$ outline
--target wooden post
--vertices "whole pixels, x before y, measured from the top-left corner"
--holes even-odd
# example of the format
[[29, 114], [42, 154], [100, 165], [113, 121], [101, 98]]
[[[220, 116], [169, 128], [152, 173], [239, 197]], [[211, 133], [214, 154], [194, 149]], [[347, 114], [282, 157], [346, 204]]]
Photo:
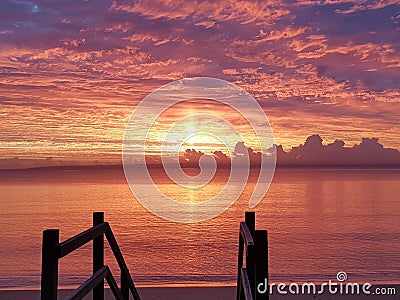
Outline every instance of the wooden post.
[[255, 230], [255, 246], [256, 272], [256, 276], [255, 280], [256, 284], [256, 289], [258, 284], [263, 283], [264, 287], [266, 282], [267, 285], [266, 287], [266, 293], [262, 294], [256, 290], [255, 299], [258, 300], [269, 300], [269, 292], [268, 269], [268, 241], [267, 230]]
[[41, 284], [41, 300], [57, 300], [58, 271], [58, 258], [59, 230], [54, 229], [43, 231], [42, 252], [42, 261]]
[[[93, 239], [93, 275], [104, 266], [104, 236], [103, 234]], [[104, 300], [104, 279], [103, 282], [99, 284], [93, 288], [93, 300]], [[93, 212], [93, 227], [100, 224], [104, 222], [104, 212]]]
[[255, 212], [245, 212], [245, 222], [254, 240], [255, 224]]
[[123, 297], [125, 300], [129, 300], [129, 284], [128, 280], [123, 272], [121, 270], [121, 293]]

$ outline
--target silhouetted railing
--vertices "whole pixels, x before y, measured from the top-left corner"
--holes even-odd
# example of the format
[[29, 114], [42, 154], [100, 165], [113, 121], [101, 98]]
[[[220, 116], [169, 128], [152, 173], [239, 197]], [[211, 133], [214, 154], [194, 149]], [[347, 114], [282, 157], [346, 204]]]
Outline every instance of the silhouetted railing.
[[[104, 221], [104, 212], [95, 212], [93, 215], [93, 227], [63, 242], [59, 243], [59, 229], [44, 230], [43, 234], [42, 257], [41, 292], [41, 300], [57, 300], [58, 276], [58, 260], [89, 242], [93, 240], [93, 275], [67, 298], [69, 300], [83, 299], [89, 292], [93, 290], [93, 299], [98, 300], [104, 300], [104, 280], [105, 278], [115, 298], [119, 300], [129, 300], [129, 290], [135, 300], [140, 300], [140, 297], [136, 289], [113, 233], [108, 223]], [[104, 266], [104, 235], [105, 235], [119, 266], [121, 273], [121, 288], [119, 288], [108, 266]]]
[[[237, 277], [237, 291], [236, 300], [264, 300], [269, 299], [269, 287], [264, 285], [268, 280], [268, 249], [267, 230], [255, 230], [255, 212], [245, 212], [245, 222], [240, 222], [239, 239], [238, 264]], [[257, 292], [257, 285], [262, 283], [266, 290], [265, 294]], [[245, 256], [245, 267], [243, 267], [244, 254]]]

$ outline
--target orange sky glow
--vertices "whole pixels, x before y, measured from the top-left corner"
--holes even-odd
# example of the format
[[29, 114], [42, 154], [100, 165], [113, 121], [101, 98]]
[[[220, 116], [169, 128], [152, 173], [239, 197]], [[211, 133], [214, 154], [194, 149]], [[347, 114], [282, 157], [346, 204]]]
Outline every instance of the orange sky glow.
[[[289, 149], [303, 143], [311, 134], [320, 134], [326, 143], [341, 139], [350, 147], [365, 137], [377, 137], [385, 147], [400, 149], [399, 133], [400, 125], [400, 3], [391, 0], [367, 1], [251, 1], [177, 1], [163, 0], [141, 1], [27, 1], [7, 0], [0, 3], [0, 160], [15, 159], [50, 159], [65, 164], [112, 164], [121, 162], [121, 144], [130, 115], [139, 101], [152, 91], [171, 81], [187, 77], [205, 76], [223, 79], [242, 87], [256, 99], [269, 118], [277, 144]], [[215, 114], [235, 124], [247, 145], [257, 149], [255, 136], [245, 119], [229, 108], [204, 100], [188, 100], [167, 110], [152, 127], [147, 145], [150, 153], [158, 153], [163, 134], [173, 122], [193, 113]], [[203, 135], [188, 140], [184, 145], [204, 152], [223, 149], [217, 139]], [[207, 127], [219, 124], [204, 123], [187, 124], [185, 136], [195, 129], [205, 131]]]

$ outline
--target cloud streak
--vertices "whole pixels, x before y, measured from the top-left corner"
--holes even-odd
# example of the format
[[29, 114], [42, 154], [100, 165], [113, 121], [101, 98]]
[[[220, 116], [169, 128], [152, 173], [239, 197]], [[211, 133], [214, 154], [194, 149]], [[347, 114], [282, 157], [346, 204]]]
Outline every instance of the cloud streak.
[[331, 143], [337, 138], [352, 144], [364, 137], [379, 136], [383, 144], [399, 150], [400, 98], [399, 84], [400, 76], [399, 5], [397, 1], [236, 1], [171, 1], [167, 0], [147, 1], [87, 1], [5, 0], [0, 2], [0, 158], [44, 159], [49, 156], [69, 162], [71, 155], [86, 163], [92, 158], [113, 162], [119, 161], [120, 143], [129, 115], [140, 100], [151, 91], [170, 81], [185, 77], [206, 76], [221, 78], [238, 84], [255, 97], [267, 114], [273, 127], [277, 141], [287, 149], [299, 144], [314, 131], [320, 132]]

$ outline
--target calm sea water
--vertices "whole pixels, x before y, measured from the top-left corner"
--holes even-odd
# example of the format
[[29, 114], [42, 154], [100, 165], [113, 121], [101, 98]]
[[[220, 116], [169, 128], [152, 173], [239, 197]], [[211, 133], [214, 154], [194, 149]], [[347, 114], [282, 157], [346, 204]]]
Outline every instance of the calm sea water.
[[[132, 195], [120, 170], [81, 170], [75, 171], [48, 170], [0, 172], [0, 288], [11, 287], [40, 287], [41, 231], [48, 228], [60, 228], [61, 241], [91, 226], [92, 211], [103, 211], [115, 234], [136, 284], [207, 283], [235, 283], [236, 274], [238, 227], [248, 206], [247, 200], [255, 183], [251, 181], [239, 200], [227, 211], [215, 219], [195, 224], [178, 224], [163, 220], [146, 211]], [[338, 271], [346, 271], [350, 281], [367, 282], [400, 282], [400, 170], [366, 169], [297, 169], [278, 169], [267, 196], [256, 209], [257, 228], [269, 230], [269, 255], [271, 281], [300, 282], [309, 281], [324, 282], [335, 279]], [[80, 284], [91, 275], [91, 245], [87, 246], [60, 260], [60, 286], [72, 286]], [[161, 189], [170, 194], [189, 199], [201, 199], [212, 194], [223, 186], [225, 177], [221, 175], [221, 179], [217, 179], [199, 194], [192, 190], [178, 189], [170, 182], [160, 180]], [[107, 249], [106, 261], [118, 275], [113, 258]]]

